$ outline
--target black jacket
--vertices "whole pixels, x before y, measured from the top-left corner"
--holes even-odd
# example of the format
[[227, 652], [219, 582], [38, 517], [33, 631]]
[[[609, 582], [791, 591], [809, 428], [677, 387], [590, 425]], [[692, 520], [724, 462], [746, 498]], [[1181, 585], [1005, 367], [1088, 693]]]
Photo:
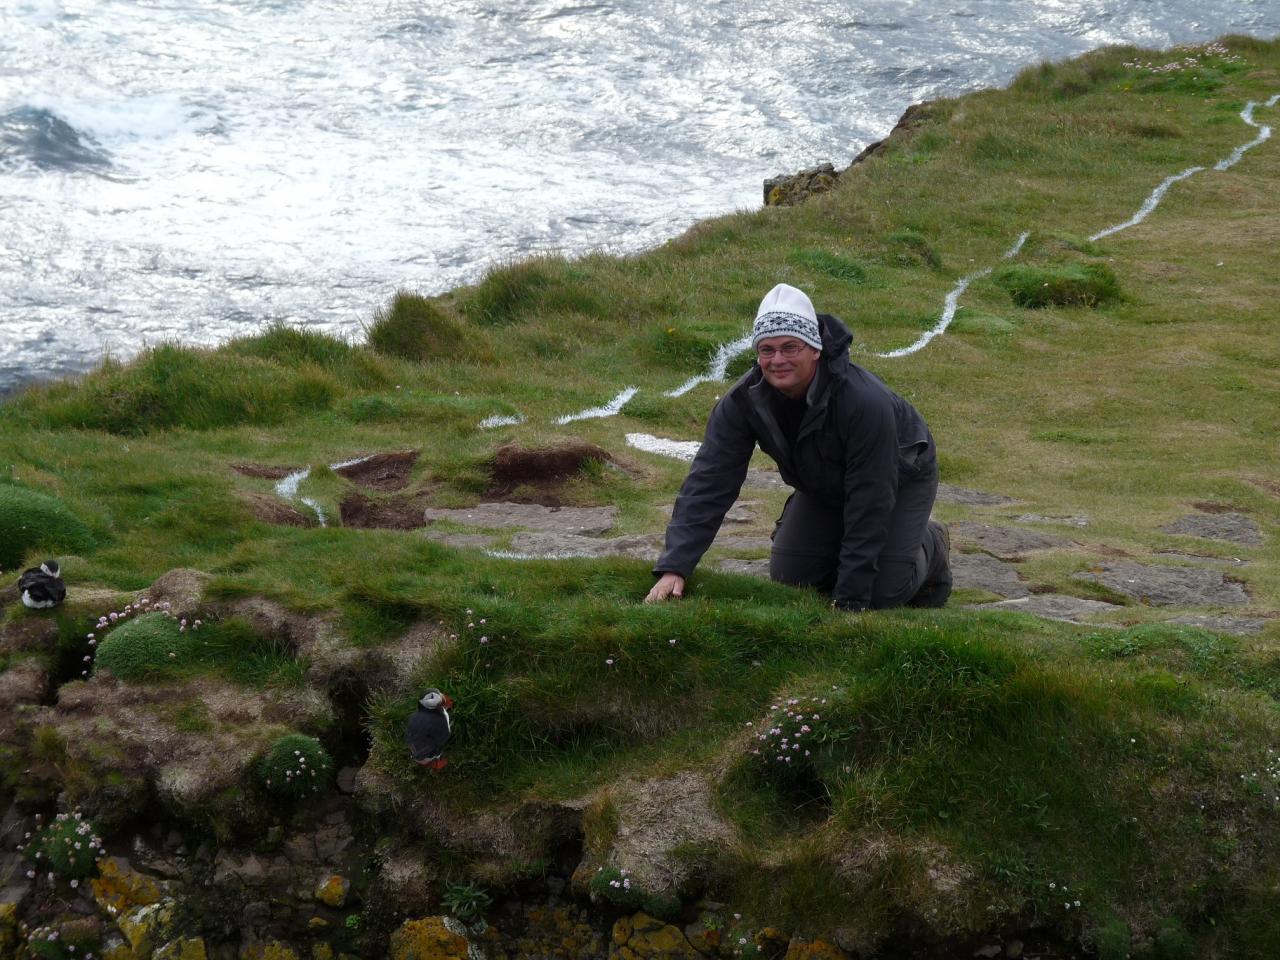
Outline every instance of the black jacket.
[[764, 380], [759, 364], [753, 366], [719, 401], [709, 417], [704, 439], [678, 495], [655, 572], [675, 572], [687, 577], [712, 543], [724, 516], [738, 495], [756, 445], [776, 461], [782, 478], [791, 486], [828, 504], [844, 504], [844, 534], [833, 597], [838, 606], [867, 609], [899, 486], [930, 471], [937, 460], [932, 436], [919, 413], [870, 372], [851, 363], [847, 354], [852, 335], [839, 319], [822, 313], [818, 317], [823, 343], [815, 387], [793, 446], [787, 442], [774, 411], [778, 392]]

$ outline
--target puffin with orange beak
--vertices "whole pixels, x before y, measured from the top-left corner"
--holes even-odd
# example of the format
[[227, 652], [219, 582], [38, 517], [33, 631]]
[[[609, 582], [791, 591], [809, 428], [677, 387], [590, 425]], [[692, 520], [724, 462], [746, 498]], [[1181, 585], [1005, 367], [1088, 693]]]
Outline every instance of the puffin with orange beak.
[[436, 688], [430, 688], [419, 701], [417, 709], [409, 718], [406, 729], [406, 740], [412, 760], [422, 766], [435, 770], [443, 769], [448, 762], [443, 756], [444, 749], [451, 736], [451, 722], [448, 710], [453, 707], [453, 700]]

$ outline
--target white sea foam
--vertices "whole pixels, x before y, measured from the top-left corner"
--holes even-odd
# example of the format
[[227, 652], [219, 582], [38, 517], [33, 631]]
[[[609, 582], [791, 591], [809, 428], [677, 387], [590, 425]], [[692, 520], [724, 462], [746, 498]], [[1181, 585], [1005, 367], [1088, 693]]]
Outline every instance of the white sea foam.
[[639, 433], [627, 433], [625, 437], [626, 443], [634, 448], [644, 451], [685, 461], [692, 461], [700, 447], [700, 443], [696, 441], [683, 441], [660, 438], [649, 434]]
[[478, 428], [483, 429], [492, 429], [497, 427], [518, 425], [525, 422], [525, 418], [523, 414], [509, 415], [495, 415], [488, 416], [477, 424]]
[[728, 366], [735, 357], [751, 349], [752, 335], [749, 333], [738, 339], [721, 345], [713, 357], [705, 374], [694, 376], [675, 389], [666, 393], [667, 397], [679, 397], [687, 393], [702, 383], [724, 381]]
[[627, 387], [606, 405], [587, 409], [574, 414], [565, 415], [556, 419], [555, 423], [562, 425], [579, 420], [610, 417], [618, 414], [622, 409], [638, 392], [636, 387]]

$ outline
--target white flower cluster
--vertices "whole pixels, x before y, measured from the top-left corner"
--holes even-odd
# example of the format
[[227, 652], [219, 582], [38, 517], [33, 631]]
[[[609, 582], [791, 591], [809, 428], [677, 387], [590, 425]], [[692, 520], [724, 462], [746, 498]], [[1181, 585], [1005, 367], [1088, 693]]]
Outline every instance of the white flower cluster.
[[[827, 704], [827, 698], [805, 698], [792, 698], [772, 704], [769, 715], [762, 723], [763, 730], [755, 735], [756, 742], [751, 749], [752, 755], [762, 757], [767, 764], [790, 765], [795, 758], [812, 756], [808, 744], [814, 739], [815, 729], [814, 725], [823, 719], [816, 709]], [[755, 722], [749, 721], [747, 725], [754, 728]]]
[[1181, 59], [1158, 65], [1150, 61], [1126, 61], [1123, 65], [1128, 68], [1145, 70], [1155, 73], [1170, 73], [1202, 66], [1203, 59], [1209, 57], [1218, 58], [1221, 62], [1232, 63], [1243, 62], [1243, 58], [1231, 52], [1224, 44], [1212, 42], [1197, 46], [1180, 45], [1172, 49], [1179, 51], [1183, 51], [1189, 54]]

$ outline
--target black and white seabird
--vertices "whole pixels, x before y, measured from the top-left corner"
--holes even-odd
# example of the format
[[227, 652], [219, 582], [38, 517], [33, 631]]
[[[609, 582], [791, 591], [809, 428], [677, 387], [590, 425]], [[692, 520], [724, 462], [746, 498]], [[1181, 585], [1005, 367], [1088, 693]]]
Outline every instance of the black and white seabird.
[[451, 721], [448, 711], [453, 705], [453, 700], [436, 688], [431, 688], [420, 699], [416, 711], [409, 717], [405, 736], [412, 759], [418, 764], [436, 770], [442, 769], [448, 762], [443, 756], [444, 749], [451, 736]]
[[60, 568], [57, 560], [45, 560], [38, 568], [30, 568], [22, 573], [18, 584], [23, 604], [29, 608], [39, 609], [52, 607], [62, 602], [66, 595], [66, 589], [60, 574]]

